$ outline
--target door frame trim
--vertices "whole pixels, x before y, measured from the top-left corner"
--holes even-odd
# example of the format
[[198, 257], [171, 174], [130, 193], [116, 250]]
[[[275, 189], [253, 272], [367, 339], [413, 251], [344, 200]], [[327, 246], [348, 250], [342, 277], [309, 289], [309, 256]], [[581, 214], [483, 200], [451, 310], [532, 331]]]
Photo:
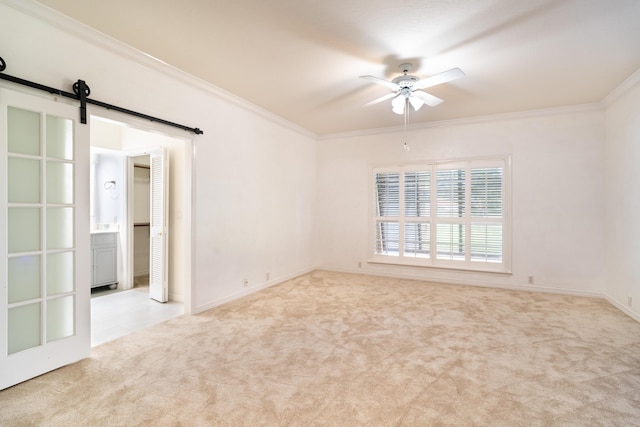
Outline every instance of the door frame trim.
[[[181, 208], [184, 233], [183, 249], [184, 267], [181, 279], [184, 283], [183, 292], [184, 314], [194, 314], [194, 303], [195, 285], [193, 281], [194, 275], [194, 213], [193, 196], [195, 189], [194, 172], [194, 165], [195, 149], [193, 137], [178, 130], [170, 132], [174, 129], [155, 123], [142, 120], [115, 112], [107, 111], [93, 112], [89, 111], [90, 120], [102, 120], [119, 126], [174, 139], [184, 144], [183, 149], [184, 157], [183, 161], [184, 179], [183, 188], [174, 191], [182, 191], [184, 200]], [[145, 155], [144, 151], [154, 147], [147, 147], [138, 149], [120, 150], [127, 159], [125, 173], [127, 181], [127, 205], [131, 204], [129, 199], [132, 187], [130, 189], [129, 157], [133, 155]], [[131, 262], [123, 258], [123, 273], [128, 280], [133, 278], [133, 267]], [[127, 225], [133, 221], [133, 211], [129, 212], [129, 206], [127, 206], [126, 220]], [[127, 245], [131, 243], [131, 247], [126, 250], [132, 250], [132, 236], [127, 236]], [[173, 167], [174, 174], [177, 168]]]

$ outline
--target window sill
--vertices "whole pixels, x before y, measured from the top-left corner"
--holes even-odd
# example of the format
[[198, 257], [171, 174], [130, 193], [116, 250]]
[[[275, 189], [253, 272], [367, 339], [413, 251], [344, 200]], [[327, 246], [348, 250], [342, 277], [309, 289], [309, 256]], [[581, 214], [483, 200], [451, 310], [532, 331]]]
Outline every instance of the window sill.
[[411, 259], [396, 257], [374, 257], [367, 259], [367, 264], [374, 264], [387, 265], [401, 267], [413, 267], [437, 270], [444, 270], [464, 272], [487, 273], [505, 275], [512, 275], [511, 269], [503, 264], [475, 265], [471, 265], [467, 262], [464, 262], [464, 265], [457, 265], [456, 261], [446, 262], [440, 261], [437, 265], [431, 264], [432, 260], [429, 258], [415, 260]]

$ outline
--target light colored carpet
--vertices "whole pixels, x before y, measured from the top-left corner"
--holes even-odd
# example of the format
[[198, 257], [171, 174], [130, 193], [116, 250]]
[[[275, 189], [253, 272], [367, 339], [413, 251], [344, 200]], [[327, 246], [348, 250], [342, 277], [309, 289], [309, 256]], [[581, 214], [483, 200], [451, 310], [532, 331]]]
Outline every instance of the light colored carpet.
[[92, 357], [0, 392], [0, 426], [47, 425], [64, 426], [210, 426], [439, 426], [640, 426], [640, 325], [603, 300], [450, 285], [316, 271], [197, 316], [184, 316], [94, 348]]

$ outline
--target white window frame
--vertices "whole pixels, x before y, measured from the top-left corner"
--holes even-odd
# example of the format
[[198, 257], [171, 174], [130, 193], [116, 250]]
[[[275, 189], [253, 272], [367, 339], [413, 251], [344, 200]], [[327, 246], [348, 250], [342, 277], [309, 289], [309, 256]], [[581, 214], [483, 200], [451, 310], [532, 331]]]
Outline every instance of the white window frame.
[[[511, 156], [490, 157], [433, 161], [424, 161], [417, 163], [406, 163], [395, 166], [371, 166], [369, 173], [369, 198], [370, 202], [369, 227], [368, 262], [406, 266], [436, 268], [499, 273], [511, 273]], [[471, 170], [486, 167], [503, 167], [502, 186], [502, 218], [483, 217], [479, 218], [471, 216]], [[437, 170], [465, 169], [465, 213], [463, 217], [437, 217], [437, 193], [436, 182]], [[502, 224], [502, 262], [485, 262], [471, 259], [471, 223], [476, 224]], [[430, 215], [426, 217], [405, 216], [405, 194], [404, 177], [406, 172], [430, 171]], [[437, 224], [448, 224], [463, 224], [465, 232], [464, 259], [454, 260], [437, 258], [436, 233]], [[399, 173], [399, 217], [378, 217], [376, 176], [379, 173]], [[429, 222], [430, 248], [428, 257], [413, 256], [405, 254], [404, 247], [405, 241], [404, 236], [405, 224], [416, 222]], [[386, 221], [398, 222], [399, 245], [397, 254], [389, 255], [376, 253], [376, 231], [377, 221]]]

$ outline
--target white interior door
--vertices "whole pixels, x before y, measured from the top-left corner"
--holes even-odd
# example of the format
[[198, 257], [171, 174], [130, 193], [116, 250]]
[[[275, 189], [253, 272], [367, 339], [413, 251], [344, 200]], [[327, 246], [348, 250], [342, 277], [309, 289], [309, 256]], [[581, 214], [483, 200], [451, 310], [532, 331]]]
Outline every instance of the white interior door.
[[90, 352], [90, 253], [89, 220], [89, 126], [80, 124], [78, 107], [0, 88], [0, 228], [0, 370], [0, 390], [88, 356]]
[[150, 158], [150, 205], [151, 209], [150, 216], [150, 257], [149, 280], [150, 297], [160, 302], [168, 302], [168, 261], [168, 188], [169, 165], [166, 148], [160, 147], [149, 152]]

